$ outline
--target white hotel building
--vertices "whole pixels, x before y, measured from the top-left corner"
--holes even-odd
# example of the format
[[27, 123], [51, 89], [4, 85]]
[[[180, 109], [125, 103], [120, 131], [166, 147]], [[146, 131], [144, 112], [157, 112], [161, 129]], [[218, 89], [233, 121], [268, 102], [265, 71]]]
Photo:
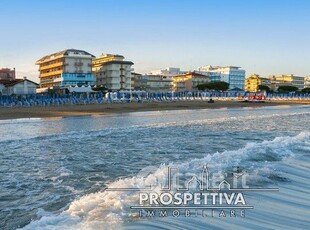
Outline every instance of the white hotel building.
[[148, 92], [168, 92], [172, 90], [172, 79], [166, 76], [160, 75], [153, 75], [147, 74], [149, 75], [143, 75], [134, 73], [133, 85], [135, 90], [142, 90]]
[[96, 79], [96, 85], [100, 86], [100, 85], [104, 86], [109, 90], [115, 91], [122, 90], [129, 90], [133, 89], [131, 81], [131, 73], [133, 70], [131, 67], [134, 63], [130, 61], [125, 61], [124, 56], [120, 55], [106, 54], [102, 54], [100, 57], [93, 59], [92, 64], [93, 65], [92, 70]]
[[200, 67], [198, 73], [207, 75], [210, 77], [210, 81], [212, 82], [219, 81], [223, 81], [229, 83], [229, 89], [231, 89], [238, 88], [243, 90], [244, 89], [245, 79], [245, 70], [241, 69], [241, 67], [231, 66], [213, 66], [210, 65], [206, 66]]
[[304, 88], [310, 88], [310, 76], [306, 77], [305, 76], [304, 84]]
[[180, 68], [174, 67], [168, 67], [165, 69], [150, 71], [152, 72], [147, 75], [159, 75], [171, 78], [175, 76], [187, 73], [186, 71], [181, 71]]

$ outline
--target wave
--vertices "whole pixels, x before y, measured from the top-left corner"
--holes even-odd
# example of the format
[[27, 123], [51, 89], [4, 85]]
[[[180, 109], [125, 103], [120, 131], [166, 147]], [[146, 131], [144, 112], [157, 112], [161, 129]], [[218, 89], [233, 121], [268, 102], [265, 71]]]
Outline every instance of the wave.
[[103, 137], [111, 134], [114, 132], [123, 132], [139, 130], [154, 128], [182, 127], [195, 126], [211, 124], [221, 124], [227, 122], [237, 122], [242, 121], [244, 122], [252, 120], [261, 120], [271, 118], [280, 118], [285, 117], [306, 115], [310, 115], [310, 112], [301, 112], [299, 113], [273, 114], [264, 115], [256, 116], [258, 115], [239, 116], [235, 116], [215, 118], [211, 118], [195, 120], [187, 121], [189, 120], [180, 121], [166, 122], [162, 122], [150, 124], [138, 125], [133, 125], [126, 127], [105, 127], [99, 130], [90, 130], [86, 131], [82, 130], [74, 131], [70, 131], [62, 133], [45, 134], [39, 133], [37, 135], [29, 136], [29, 134], [26, 136], [13, 135], [15, 136], [12, 140], [12, 136], [10, 136], [6, 139], [0, 140], [0, 144], [4, 144], [11, 143], [15, 142], [16, 140], [23, 141], [27, 142], [32, 140], [34, 141], [38, 141], [46, 139], [59, 140], [69, 140], [73, 138], [80, 138]]
[[[271, 183], [271, 184], [287, 182], [288, 180], [279, 173], [274, 163], [286, 159], [295, 157], [296, 155], [305, 153], [297, 146], [302, 146], [306, 148], [310, 148], [310, 132], [302, 132], [296, 136], [288, 136], [276, 137], [274, 140], [257, 143], [248, 143], [245, 147], [238, 150], [219, 152], [207, 155], [201, 159], [195, 159], [176, 165], [172, 164], [168, 165], [178, 167], [180, 171], [188, 173], [198, 173], [201, 169], [203, 165], [207, 165], [210, 171], [225, 173], [229, 172], [234, 166], [241, 166], [247, 169], [247, 175], [253, 184]], [[69, 206], [67, 210], [57, 215], [44, 215], [38, 220], [32, 222], [23, 228], [24, 230], [33, 229], [114, 229], [118, 229], [125, 223], [140, 219], [133, 214], [129, 216], [130, 210], [129, 206], [138, 205], [138, 195], [139, 191], [111, 191], [103, 190], [103, 191], [86, 195], [74, 200]], [[165, 184], [166, 174], [166, 164], [159, 167], [152, 167], [146, 168], [139, 174], [133, 177], [117, 180], [107, 185], [110, 187], [116, 188], [135, 187], [140, 187], [146, 184], [156, 184], [154, 191], [160, 190], [160, 184]]]
[[[213, 124], [227, 122], [235, 121], [236, 122], [241, 121], [258, 120], [262, 120], [270, 118], [280, 118], [285, 117], [306, 115], [310, 115], [310, 112], [302, 112], [300, 113], [296, 113], [276, 114], [260, 115], [236, 116], [225, 117], [217, 118], [212, 118], [201, 120], [182, 121], [178, 121], [163, 123], [159, 123], [151, 124], [143, 126], [144, 127], [150, 127], [150, 128], [154, 127], [158, 128], [165, 127], [189, 126], [198, 125], [209, 124]], [[135, 126], [138, 127], [140, 126]]]

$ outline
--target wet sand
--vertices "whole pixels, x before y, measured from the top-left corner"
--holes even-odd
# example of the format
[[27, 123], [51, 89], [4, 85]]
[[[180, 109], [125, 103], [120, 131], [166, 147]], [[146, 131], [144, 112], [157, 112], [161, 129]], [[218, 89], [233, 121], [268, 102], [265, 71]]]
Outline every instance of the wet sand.
[[276, 101], [261, 103], [249, 103], [234, 101], [215, 101], [215, 103], [207, 103], [207, 101], [197, 101], [175, 102], [163, 102], [159, 103], [155, 102], [147, 103], [125, 103], [101, 104], [79, 105], [70, 105], [56, 106], [42, 107], [20, 108], [0, 108], [0, 120], [8, 119], [29, 118], [41, 118], [58, 117], [75, 116], [96, 115], [100, 115], [118, 113], [136, 112], [143, 111], [151, 111], [174, 110], [201, 109], [235, 108], [250, 107], [274, 106], [285, 105], [310, 105], [310, 100], [300, 100], [298, 101]]

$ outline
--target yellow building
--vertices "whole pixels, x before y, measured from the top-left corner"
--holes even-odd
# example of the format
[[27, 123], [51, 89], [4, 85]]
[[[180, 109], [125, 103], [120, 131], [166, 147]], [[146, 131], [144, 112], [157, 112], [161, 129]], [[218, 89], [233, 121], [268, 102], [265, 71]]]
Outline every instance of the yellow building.
[[254, 74], [252, 75], [248, 78], [245, 81], [245, 91], [252, 92], [258, 92], [259, 90], [259, 85], [261, 85], [261, 79], [258, 74]]
[[305, 78], [300, 76], [296, 76], [292, 74], [288, 75], [274, 76], [269, 77], [272, 82], [276, 82], [280, 84], [281, 85], [291, 85], [297, 87], [299, 89], [303, 89], [305, 84]]
[[269, 79], [260, 77], [258, 74], [254, 74], [245, 80], [245, 90], [249, 92], [260, 92], [259, 87], [260, 85], [264, 85], [268, 86], [270, 85], [270, 81]]
[[174, 92], [194, 91], [197, 90], [197, 85], [204, 84], [210, 82], [210, 80], [209, 76], [201, 74], [195, 73], [196, 72], [185, 73], [187, 74], [178, 75], [173, 77], [173, 84], [172, 88]]

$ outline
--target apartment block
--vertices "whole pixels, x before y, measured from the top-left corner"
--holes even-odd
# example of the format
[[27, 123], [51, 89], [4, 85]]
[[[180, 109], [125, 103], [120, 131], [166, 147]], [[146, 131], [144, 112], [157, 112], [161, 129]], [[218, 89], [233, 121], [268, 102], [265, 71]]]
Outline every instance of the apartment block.
[[184, 74], [187, 72], [185, 71], [181, 71], [180, 68], [176, 67], [168, 67], [165, 69], [150, 71], [152, 72], [148, 74], [151, 75], [155, 75], [168, 77], [172, 78], [171, 77], [179, 75]]
[[305, 86], [305, 77], [298, 76], [292, 74], [288, 75], [274, 76], [274, 75], [269, 77], [272, 83], [278, 83], [278, 85], [291, 85], [296, 87], [300, 90], [304, 88]]
[[93, 65], [92, 70], [96, 79], [96, 84], [105, 86], [109, 90], [115, 91], [122, 90], [129, 90], [133, 89], [131, 82], [131, 77], [132, 79], [131, 72], [133, 71], [132, 66], [134, 63], [130, 61], [124, 61], [125, 57], [121, 55], [107, 54], [102, 54], [101, 56], [93, 60], [92, 63]]
[[12, 80], [16, 78], [15, 68], [11, 69], [7, 68], [4, 68], [0, 69], [0, 80]]
[[174, 76], [173, 79], [173, 83], [172, 90], [175, 92], [198, 91], [197, 87], [198, 85], [203, 84], [210, 82], [210, 78], [209, 76], [194, 72], [190, 72], [185, 74]]
[[200, 74], [204, 74], [209, 76], [211, 82], [221, 81], [229, 83], [229, 89], [235, 89], [237, 88], [242, 90], [244, 89], [245, 81], [245, 70], [241, 69], [241, 67], [231, 66], [216, 66], [206, 65], [208, 66], [199, 67], [198, 71]]
[[172, 90], [172, 79], [169, 77], [161, 75], [147, 75], [135, 74], [134, 83], [134, 89], [137, 90], [142, 90], [148, 92], [168, 92]]
[[258, 74], [254, 74], [245, 80], [245, 91], [252, 92], [260, 92], [259, 87], [261, 85], [271, 86], [270, 85], [270, 81], [269, 79], [260, 77]]
[[89, 86], [95, 84], [95, 80], [92, 73], [92, 60], [95, 56], [85, 51], [81, 50], [72, 49], [68, 49], [62, 51], [45, 56], [37, 61], [36, 64], [39, 65], [40, 77], [40, 88], [53, 88], [77, 86]]
[[305, 88], [310, 88], [310, 77], [308, 76], [309, 77], [305, 77], [304, 89]]

